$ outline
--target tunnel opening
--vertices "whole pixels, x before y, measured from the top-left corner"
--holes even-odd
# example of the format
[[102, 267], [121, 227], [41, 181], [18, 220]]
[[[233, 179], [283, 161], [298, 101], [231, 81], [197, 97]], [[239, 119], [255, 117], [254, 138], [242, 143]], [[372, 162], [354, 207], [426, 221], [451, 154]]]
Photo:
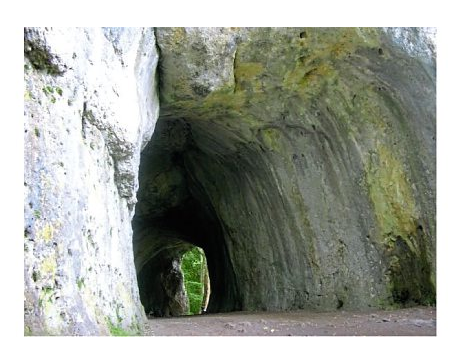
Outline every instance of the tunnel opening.
[[205, 253], [201, 248], [195, 247], [185, 253], [182, 257], [180, 266], [184, 279], [184, 286], [188, 301], [188, 315], [195, 315], [205, 313], [208, 305], [211, 289]]
[[[358, 309], [391, 305], [398, 301], [408, 302], [407, 284], [394, 276], [397, 269], [387, 270], [389, 265], [419, 264], [419, 256], [404, 258], [405, 250], [397, 251], [392, 241], [387, 244], [386, 234], [391, 231], [394, 236], [413, 236], [413, 222], [422, 218], [419, 212], [426, 209], [423, 219], [432, 220], [431, 197], [422, 197], [422, 190], [432, 191], [430, 179], [424, 179], [424, 167], [409, 150], [393, 149], [395, 140], [418, 148], [420, 139], [408, 139], [409, 118], [416, 120], [420, 116], [409, 99], [400, 98], [394, 90], [411, 86], [388, 76], [389, 57], [379, 58], [372, 46], [372, 68], [367, 60], [367, 46], [358, 32], [352, 36], [359, 46], [354, 57], [346, 61], [333, 52], [331, 58], [324, 56], [323, 44], [335, 45], [333, 33], [312, 30], [317, 41], [310, 59], [306, 60], [302, 29], [277, 32], [251, 31], [229, 43], [223, 41], [208, 46], [209, 35], [197, 37], [195, 32], [157, 29], [160, 56], [158, 81], [161, 110], [152, 138], [141, 154], [136, 212], [133, 220], [135, 261], [141, 291], [148, 286], [144, 281], [172, 269], [172, 256], [179, 257], [178, 249], [188, 244], [200, 247], [206, 255], [212, 289], [207, 312], [246, 311], [271, 311], [305, 309]], [[435, 252], [432, 228], [424, 240], [408, 241], [415, 252], [420, 244], [427, 245], [427, 257], [420, 275], [425, 282], [432, 282]], [[387, 85], [377, 94], [372, 85], [356, 96], [354, 82], [373, 85], [372, 77]], [[388, 133], [375, 129], [382, 117], [388, 122]], [[414, 66], [401, 79], [408, 75], [423, 75]], [[274, 41], [268, 56], [260, 49]], [[427, 114], [427, 130], [433, 126], [431, 116]], [[420, 179], [420, 192], [410, 183]], [[418, 297], [424, 295], [415, 288], [409, 291]], [[354, 105], [359, 101], [359, 108], [350, 108], [347, 100]], [[140, 294], [146, 297], [153, 288]], [[306, 67], [319, 66], [312, 72]], [[398, 184], [392, 185], [396, 175]]]
[[142, 267], [138, 274], [140, 298], [146, 314], [151, 317], [161, 317], [195, 315], [206, 312], [208, 305], [211, 290], [206, 258], [203, 250], [187, 242], [179, 240], [166, 240], [163, 248]]
[[[190, 167], [190, 160], [200, 154], [193, 141], [190, 125], [183, 120], [167, 120], [160, 118], [150, 142], [142, 152], [139, 173], [138, 201], [133, 221], [133, 245], [140, 297], [146, 313], [152, 316], [182, 316], [190, 313], [215, 312], [227, 312], [241, 309], [241, 303], [233, 267], [222, 224], [208, 196], [209, 191], [204, 188], [194, 169]], [[181, 268], [181, 264], [187, 261], [187, 254], [194, 253], [205, 261], [207, 279], [212, 285], [212, 292], [204, 283], [203, 290], [204, 300], [198, 309], [195, 297], [190, 304], [190, 292], [186, 292], [195, 284], [187, 284], [187, 275]]]

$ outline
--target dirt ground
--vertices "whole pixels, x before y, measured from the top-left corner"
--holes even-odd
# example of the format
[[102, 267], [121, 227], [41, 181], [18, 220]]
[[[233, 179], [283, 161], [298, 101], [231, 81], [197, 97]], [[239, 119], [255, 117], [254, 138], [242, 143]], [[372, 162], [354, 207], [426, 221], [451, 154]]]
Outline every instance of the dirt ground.
[[363, 312], [340, 311], [328, 312], [295, 311], [287, 312], [236, 312], [221, 314], [208, 314], [168, 318], [157, 318], [149, 319], [146, 328], [146, 335], [151, 336], [436, 336], [436, 307], [418, 307], [395, 310], [386, 310]]

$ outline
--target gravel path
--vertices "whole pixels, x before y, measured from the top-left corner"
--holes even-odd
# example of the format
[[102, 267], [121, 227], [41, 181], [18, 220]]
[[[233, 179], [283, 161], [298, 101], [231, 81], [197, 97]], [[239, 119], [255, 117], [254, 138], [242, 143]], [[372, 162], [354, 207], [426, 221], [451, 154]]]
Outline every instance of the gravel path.
[[347, 311], [323, 312], [300, 311], [282, 312], [236, 312], [221, 314], [210, 314], [169, 318], [159, 318], [149, 319], [146, 328], [146, 336], [155, 336], [436, 336], [436, 308], [430, 307], [415, 307], [405, 309], [382, 311], [357, 312]]

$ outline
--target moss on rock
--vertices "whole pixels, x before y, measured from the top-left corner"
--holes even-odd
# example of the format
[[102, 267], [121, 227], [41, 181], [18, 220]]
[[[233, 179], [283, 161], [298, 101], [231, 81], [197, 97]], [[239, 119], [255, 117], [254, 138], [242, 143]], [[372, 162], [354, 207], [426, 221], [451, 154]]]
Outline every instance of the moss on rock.
[[[392, 304], [397, 301], [422, 302], [434, 292], [434, 213], [432, 176], [424, 171], [434, 171], [435, 156], [431, 130], [435, 122], [433, 110], [434, 69], [404, 52], [385, 30], [377, 28], [330, 28], [170, 29], [158, 28], [157, 33], [161, 51], [162, 109], [158, 130], [174, 125], [188, 129], [189, 141], [173, 153], [180, 155], [185, 168], [181, 169], [192, 199], [202, 202], [204, 210], [213, 212], [224, 233], [222, 245], [229, 252], [225, 263], [227, 275], [236, 274], [236, 284], [227, 290], [237, 292], [243, 309], [330, 308], [344, 307], [357, 308]], [[192, 91], [197, 84], [208, 85], [204, 95]], [[411, 269], [418, 271], [411, 279], [403, 279]], [[418, 237], [417, 228], [424, 225], [424, 237]], [[163, 199], [173, 199], [175, 194], [165, 193]], [[185, 193], [178, 205], [183, 205], [187, 199]], [[413, 83], [412, 79], [422, 79], [425, 83]], [[140, 200], [144, 195], [141, 178]], [[240, 302], [228, 303], [238, 308]], [[169, 144], [167, 137], [160, 144]]]

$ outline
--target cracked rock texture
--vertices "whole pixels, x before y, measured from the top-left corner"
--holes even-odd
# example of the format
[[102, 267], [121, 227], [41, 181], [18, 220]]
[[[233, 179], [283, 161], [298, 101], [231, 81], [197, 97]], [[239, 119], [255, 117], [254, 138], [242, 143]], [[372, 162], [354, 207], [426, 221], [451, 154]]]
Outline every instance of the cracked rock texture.
[[140, 303], [133, 260], [131, 219], [136, 198], [138, 168], [141, 148], [150, 140], [158, 114], [155, 72], [158, 59], [153, 29], [133, 28], [103, 28], [96, 29], [74, 28], [25, 28], [24, 33], [24, 248], [24, 330], [27, 335], [84, 335], [107, 334], [117, 328], [136, 334], [142, 326], [145, 316]]
[[436, 159], [436, 52], [433, 29], [415, 28], [61, 28], [25, 28], [24, 33], [24, 329], [26, 335], [91, 335], [141, 331], [145, 309], [179, 315], [187, 307], [179, 265], [181, 256], [194, 245], [202, 247], [207, 259], [211, 289], [208, 311], [317, 309], [325, 310], [434, 304], [436, 297]]

